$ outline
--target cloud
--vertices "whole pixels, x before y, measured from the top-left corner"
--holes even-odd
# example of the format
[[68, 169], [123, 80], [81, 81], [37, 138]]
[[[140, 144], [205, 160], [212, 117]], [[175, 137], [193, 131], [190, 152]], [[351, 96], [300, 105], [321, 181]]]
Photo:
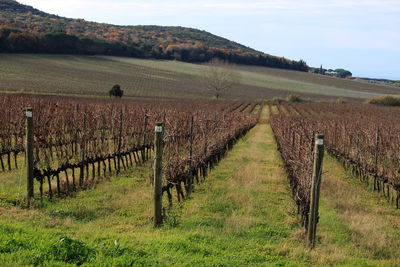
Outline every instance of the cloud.
[[277, 10], [299, 10], [338, 8], [374, 8], [392, 10], [394, 8], [400, 10], [400, 3], [396, 0], [387, 0], [375, 1], [371, 0], [361, 1], [350, 0], [322, 1], [312, 0], [298, 1], [294, 0], [268, 1], [208, 1], [168, 1], [125, 1], [121, 0], [113, 1], [77, 0], [71, 0], [67, 1], [61, 0], [21, 0], [22, 3], [32, 5], [45, 10], [60, 11], [68, 11], [64, 8], [85, 9], [90, 12], [90, 8], [106, 10], [113, 9], [118, 9], [122, 11], [128, 9], [145, 9], [157, 11], [164, 10], [182, 10], [205, 9], [223, 9], [228, 12], [237, 10], [242, 11], [254, 10], [255, 12]]

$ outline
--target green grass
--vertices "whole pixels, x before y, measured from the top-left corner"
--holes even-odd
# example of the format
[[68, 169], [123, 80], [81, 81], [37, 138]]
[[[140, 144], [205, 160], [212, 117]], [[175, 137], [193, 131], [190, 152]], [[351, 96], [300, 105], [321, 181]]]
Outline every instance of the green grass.
[[[0, 257], [5, 266], [32, 264], [54, 265], [73, 264], [84, 262], [92, 266], [103, 266], [116, 265], [127, 266], [132, 262], [138, 265], [213, 266], [232, 266], [278, 264], [296, 266], [298, 261], [285, 257], [286, 251], [281, 251], [280, 244], [289, 237], [291, 229], [297, 228], [286, 186], [285, 180], [269, 182], [262, 172], [276, 169], [273, 161], [267, 164], [265, 159], [254, 160], [255, 152], [264, 154], [268, 149], [275, 149], [274, 145], [265, 143], [255, 131], [245, 140], [241, 141], [228, 157], [211, 174], [205, 183], [197, 187], [192, 199], [175, 208], [167, 217], [165, 227], [153, 230], [151, 220], [151, 188], [147, 183], [148, 168], [136, 169], [130, 174], [99, 185], [94, 189], [79, 193], [76, 198], [65, 199], [54, 202], [45, 201], [38, 209], [30, 211], [14, 207], [3, 209], [3, 215], [1, 219], [3, 252]], [[281, 209], [280, 200], [287, 202], [288, 209]], [[263, 133], [267, 130], [266, 125], [262, 125]], [[277, 184], [279, 191], [270, 186]], [[233, 164], [239, 160], [242, 164]], [[254, 138], [260, 139], [253, 143]], [[283, 224], [282, 219], [288, 222]]]
[[335, 211], [337, 217], [346, 228], [349, 233], [347, 237], [360, 249], [363, 257], [369, 258], [376, 262], [386, 263], [386, 267], [400, 264], [400, 230], [398, 226], [400, 223], [400, 211], [396, 210], [395, 206], [387, 202], [386, 199], [380, 196], [369, 188], [357, 178], [352, 175], [349, 171], [345, 171], [339, 163], [331, 157], [327, 155], [325, 166], [327, 173], [323, 183], [322, 192], [325, 197], [323, 204], [329, 210]]
[[[51, 201], [36, 202], [37, 209], [28, 210], [12, 205], [0, 206], [0, 266], [74, 266], [80, 264], [84, 266], [325, 266], [333, 265], [348, 266], [395, 266], [399, 264], [399, 213], [352, 177], [332, 158], [326, 156], [324, 169], [319, 223], [317, 233], [318, 240], [316, 249], [309, 251], [305, 246], [303, 229], [299, 226], [299, 219], [269, 125], [260, 123], [248, 133], [210, 174], [204, 183], [196, 186], [191, 198], [169, 211], [163, 227], [154, 230], [152, 224], [152, 188], [149, 183], [150, 165], [138, 167], [117, 177], [102, 182], [91, 189], [77, 193], [76, 197]], [[266, 121], [268, 115], [264, 108], [261, 121]]]
[[[21, 92], [41, 94], [107, 96], [108, 90], [115, 84], [120, 84], [125, 91], [125, 95], [133, 97], [161, 97], [212, 98], [212, 93], [203, 88], [202, 77], [207, 68], [206, 66], [175, 61], [149, 60], [119, 57], [101, 56], [44, 55], [23, 54], [0, 54], [0, 92]], [[385, 94], [396, 95], [400, 92], [398, 88], [353, 81], [294, 71], [251, 66], [235, 66], [236, 71], [240, 74], [240, 82], [234, 85], [223, 97], [234, 99], [259, 99], [277, 97], [285, 97], [290, 94], [296, 93], [306, 97], [319, 98], [345, 97], [362, 99]]]
[[11, 164], [12, 170], [8, 171], [7, 159], [4, 156], [3, 159], [5, 166], [5, 172], [0, 171], [0, 185], [1, 183], [0, 192], [0, 207], [3, 205], [9, 205], [15, 203], [19, 203], [23, 199], [26, 188], [25, 178], [26, 176], [26, 169], [22, 166], [24, 166], [24, 159], [21, 155], [17, 157], [17, 163], [20, 169], [15, 169], [14, 161], [14, 157], [12, 156]]

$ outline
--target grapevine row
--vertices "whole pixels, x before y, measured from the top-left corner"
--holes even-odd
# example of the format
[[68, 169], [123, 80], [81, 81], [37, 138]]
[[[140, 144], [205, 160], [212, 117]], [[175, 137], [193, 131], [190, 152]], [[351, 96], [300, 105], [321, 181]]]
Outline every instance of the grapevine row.
[[[291, 133], [285, 133], [286, 135], [301, 134], [301, 129], [306, 128], [307, 134], [319, 132], [325, 135], [327, 151], [368, 185], [372, 183], [373, 189], [384, 195], [390, 202], [395, 204], [398, 209], [400, 205], [400, 156], [398, 149], [400, 142], [400, 124], [399, 113], [397, 109], [363, 105], [325, 104], [300, 104], [296, 105], [287, 105], [279, 107], [280, 114], [272, 116], [272, 122], [275, 126], [275, 131], [280, 132], [276, 128], [288, 126]], [[295, 149], [292, 144], [287, 144], [287, 141], [283, 141], [288, 150]], [[308, 173], [305, 179], [300, 175], [295, 176], [300, 180], [307, 179]], [[299, 158], [297, 160], [305, 162], [311, 159]], [[306, 135], [303, 140], [311, 140]], [[308, 195], [308, 187], [303, 191]], [[281, 120], [278, 126], [277, 120]], [[302, 174], [306, 173], [305, 169]]]
[[[85, 186], [96, 182], [97, 178], [116, 174], [132, 166], [142, 164], [150, 158], [153, 147], [154, 126], [156, 122], [164, 122], [166, 131], [164, 143], [165, 147], [164, 189], [171, 199], [171, 188], [176, 187], [179, 200], [184, 196], [181, 184], [188, 188], [189, 181], [187, 177], [192, 177], [198, 181], [200, 177], [205, 177], [207, 171], [232, 145], [235, 141], [256, 123], [257, 115], [235, 111], [240, 106], [251, 106], [243, 102], [238, 103], [225, 101], [182, 100], [158, 101], [136, 100], [103, 100], [45, 97], [19, 96], [4, 96], [0, 96], [0, 159], [0, 163], [3, 171], [11, 170], [11, 161], [14, 160], [14, 167], [18, 168], [18, 160], [24, 152], [25, 126], [25, 109], [30, 106], [33, 110], [34, 140], [34, 175], [39, 184], [39, 191], [41, 197], [67, 194]], [[7, 170], [3, 158], [7, 161]]]

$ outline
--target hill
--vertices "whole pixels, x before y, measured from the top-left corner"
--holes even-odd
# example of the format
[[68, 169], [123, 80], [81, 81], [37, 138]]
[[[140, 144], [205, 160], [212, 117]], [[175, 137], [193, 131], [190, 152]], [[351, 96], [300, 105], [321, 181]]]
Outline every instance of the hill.
[[[174, 61], [141, 59], [121, 57], [100, 56], [46, 55], [24, 54], [0, 54], [0, 92], [21, 92], [47, 94], [70, 95], [107, 96], [109, 90], [115, 84], [120, 84], [124, 90], [126, 96], [135, 97], [152, 97], [209, 98], [214, 95], [204, 87], [202, 81], [204, 72], [208, 70], [205, 65]], [[388, 94], [395, 95], [399, 94], [399, 88], [348, 80], [290, 70], [286, 70], [256, 66], [235, 65], [234, 69], [239, 75], [239, 79], [230, 90], [221, 96], [225, 99], [263, 99], [275, 97], [285, 97], [290, 94], [295, 94], [316, 99], [321, 99], [343, 97], [350, 99], [364, 99], [380, 95]]]
[[400, 87], [400, 80], [396, 80], [382, 79], [366, 78], [362, 77], [363, 78], [355, 78], [355, 79], [364, 81], [369, 83], [385, 85], [397, 87]]
[[80, 19], [71, 19], [53, 15], [42, 12], [32, 7], [24, 5], [12, 0], [0, 0], [0, 52], [35, 53], [80, 54], [96, 54], [137, 57], [141, 58], [174, 59], [189, 62], [204, 62], [214, 57], [220, 58], [234, 63], [265, 66], [305, 71], [309, 69], [304, 61], [295, 61], [269, 55], [207, 32], [196, 29], [181, 27], [145, 26], [120, 26], [91, 22]]

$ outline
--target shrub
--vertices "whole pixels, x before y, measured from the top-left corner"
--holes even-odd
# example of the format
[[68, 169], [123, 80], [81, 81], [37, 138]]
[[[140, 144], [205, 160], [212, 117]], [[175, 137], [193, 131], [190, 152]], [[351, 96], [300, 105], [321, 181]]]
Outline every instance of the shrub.
[[380, 97], [376, 97], [366, 100], [365, 103], [369, 104], [385, 106], [400, 106], [400, 98], [398, 98], [391, 96], [378, 96]]
[[86, 244], [80, 241], [76, 240], [66, 237], [62, 237], [53, 243], [49, 251], [51, 255], [55, 260], [73, 264], [80, 265], [88, 261], [90, 257], [94, 254], [94, 251], [86, 246]]
[[346, 98], [340, 98], [342, 97], [338, 98], [337, 97], [336, 102], [338, 104], [346, 104], [348, 102]]
[[302, 102], [306, 102], [308, 101], [304, 99], [297, 95], [290, 94], [292, 95], [288, 95], [286, 99], [289, 102], [298, 103]]
[[124, 92], [121, 88], [119, 84], [117, 84], [112, 87], [112, 88], [109, 92], [109, 96], [120, 97], [120, 98], [122, 97]]

